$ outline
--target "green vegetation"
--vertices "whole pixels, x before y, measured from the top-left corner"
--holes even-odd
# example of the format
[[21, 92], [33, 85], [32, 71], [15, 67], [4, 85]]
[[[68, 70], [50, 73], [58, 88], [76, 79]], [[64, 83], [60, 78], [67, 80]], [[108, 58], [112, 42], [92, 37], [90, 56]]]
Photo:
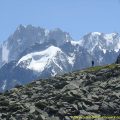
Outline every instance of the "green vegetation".
[[119, 65], [120, 67], [120, 65], [116, 64], [109, 64], [111, 65], [99, 66], [91, 67], [82, 71], [83, 72], [96, 72], [101, 70], [102, 69], [113, 69], [118, 67]]
[[33, 87], [32, 83], [27, 84], [25, 86], [29, 88], [32, 88]]

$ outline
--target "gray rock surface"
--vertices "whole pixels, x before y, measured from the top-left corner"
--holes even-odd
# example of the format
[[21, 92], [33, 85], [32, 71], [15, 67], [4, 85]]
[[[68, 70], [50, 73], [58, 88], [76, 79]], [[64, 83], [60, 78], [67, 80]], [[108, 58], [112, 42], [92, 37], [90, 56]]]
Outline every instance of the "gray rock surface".
[[[118, 65], [112, 64], [114, 65], [103, 66], [99, 66], [79, 71], [73, 72], [59, 76], [52, 77], [48, 79], [42, 79], [38, 80], [26, 85], [22, 86], [17, 86], [17, 87], [3, 93], [0, 93], [0, 119], [3, 120], [71, 120], [70, 116], [90, 115], [97, 116], [119, 116], [120, 114], [120, 65]], [[100, 119], [101, 120], [109, 120], [107, 119]], [[118, 120], [117, 117], [116, 119], [112, 119], [114, 120]], [[94, 119], [94, 120], [98, 120], [98, 119]]]

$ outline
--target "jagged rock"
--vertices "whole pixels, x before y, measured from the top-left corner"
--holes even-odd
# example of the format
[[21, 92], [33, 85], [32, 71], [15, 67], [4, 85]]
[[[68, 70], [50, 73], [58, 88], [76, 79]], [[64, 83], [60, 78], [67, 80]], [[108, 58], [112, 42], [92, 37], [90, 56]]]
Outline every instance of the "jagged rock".
[[9, 106], [9, 101], [5, 100], [1, 101], [0, 102], [0, 106]]
[[97, 105], [92, 105], [94, 106], [89, 106], [91, 107], [87, 108], [87, 111], [94, 112], [98, 112], [99, 110], [99, 106]]
[[31, 106], [29, 107], [30, 109], [30, 113], [34, 113], [35, 111], [35, 106]]
[[[70, 120], [69, 116], [86, 115], [93, 115], [98, 116], [105, 115], [116, 115], [116, 116], [120, 114], [120, 91], [119, 87], [120, 81], [120, 74], [119, 74], [115, 76], [111, 74], [117, 72], [119, 73], [120, 69], [119, 64], [116, 70], [116, 65], [109, 65], [102, 68], [98, 70], [94, 70], [95, 68], [91, 68], [92, 70], [88, 70], [80, 71], [75, 72], [63, 75], [64, 76], [58, 76], [54, 78], [44, 79], [38, 80], [31, 83], [22, 87], [12, 89], [12, 90], [0, 94], [0, 119], [2, 120], [6, 119], [13, 120], [23, 120], [21, 119], [28, 120], [26, 119], [33, 120]], [[99, 79], [97, 75], [98, 75], [101, 74], [101, 78]], [[105, 71], [107, 70], [105, 69], [111, 69], [109, 70]]]
[[39, 102], [35, 103], [35, 106], [38, 107], [38, 108], [43, 110], [43, 109], [47, 107], [47, 103], [43, 101], [37, 101]]

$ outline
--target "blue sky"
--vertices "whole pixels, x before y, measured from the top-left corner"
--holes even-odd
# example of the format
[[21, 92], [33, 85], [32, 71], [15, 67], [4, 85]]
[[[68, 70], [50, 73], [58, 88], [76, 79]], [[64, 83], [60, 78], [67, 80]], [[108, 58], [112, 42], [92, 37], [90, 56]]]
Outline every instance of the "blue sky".
[[16, 27], [20, 24], [27, 25], [27, 24], [31, 24], [35, 26], [38, 26], [50, 29], [56, 28], [60, 28], [65, 31], [69, 32], [74, 39], [79, 40], [84, 34], [95, 31], [98, 32], [106, 32], [104, 33], [116, 32], [120, 33], [120, 0], [0, 0], [0, 41], [6, 40], [10, 34], [11, 34], [15, 31]]

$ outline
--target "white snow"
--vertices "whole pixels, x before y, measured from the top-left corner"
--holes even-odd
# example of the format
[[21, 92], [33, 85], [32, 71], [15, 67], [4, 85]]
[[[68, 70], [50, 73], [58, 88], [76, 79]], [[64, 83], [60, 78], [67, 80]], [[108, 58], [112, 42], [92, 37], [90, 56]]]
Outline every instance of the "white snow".
[[114, 36], [117, 34], [113, 33], [110, 33], [112, 34], [106, 34], [105, 33], [104, 38], [106, 41], [106, 45], [109, 46], [111, 46], [109, 45], [114, 43]]
[[117, 34], [115, 33], [111, 33], [109, 34], [105, 34], [104, 37], [105, 39], [110, 41], [114, 39], [112, 38]]
[[[82, 41], [81, 43], [82, 47], [87, 49], [90, 54], [94, 52], [96, 47], [98, 47], [102, 50], [104, 54], [108, 51], [113, 51], [111, 50], [118, 52], [120, 48], [120, 35], [119, 37], [118, 33], [112, 33], [106, 34], [98, 32], [92, 32], [90, 33], [91, 34], [85, 35], [89, 37], [85, 37], [84, 39], [84, 37], [80, 40]], [[99, 37], [100, 36], [102, 37]]]
[[71, 55], [67, 57], [68, 59], [68, 61], [73, 67], [75, 59], [75, 54], [74, 53], [72, 54]]
[[73, 67], [74, 63], [74, 59], [76, 58], [72, 57], [68, 57], [68, 61]]
[[79, 41], [71, 41], [71, 44], [75, 46], [78, 45], [80, 45], [81, 42]]
[[2, 90], [5, 90], [6, 86], [7, 80], [4, 80], [2, 87]]
[[104, 54], [106, 53], [106, 49], [102, 49]]
[[103, 51], [104, 55], [106, 53], [106, 49], [104, 49], [100, 46], [99, 45], [99, 49]]
[[94, 36], [97, 35], [101, 35], [101, 33], [99, 32], [94, 32], [90, 33]]
[[120, 40], [117, 44], [116, 49], [115, 47], [115, 52], [118, 52], [120, 49]]
[[57, 74], [55, 70], [53, 68], [52, 70], [52, 76], [55, 76]]
[[[54, 58], [57, 54], [58, 52], [62, 52], [60, 48], [52, 46], [51, 46], [45, 50], [44, 51], [31, 53], [26, 55], [19, 60], [17, 64], [18, 65], [22, 62], [27, 61], [29, 59], [33, 59], [29, 62], [31, 63], [27, 65], [29, 66], [25, 66], [29, 69], [34, 70], [38, 72], [39, 72], [43, 71], [46, 65], [48, 64], [49, 60], [55, 59]], [[58, 66], [58, 65], [56, 62], [55, 64]]]
[[45, 29], [45, 36], [49, 36], [48, 35], [50, 31], [47, 29]]
[[66, 42], [70, 42], [71, 39], [69, 34], [64, 35], [66, 36], [65, 40]]
[[56, 65], [57, 67], [61, 69], [62, 72], [63, 68], [53, 59], [53, 61]]
[[97, 42], [95, 43], [94, 44], [91, 48], [92, 49], [88, 49], [90, 50], [88, 51], [91, 55], [97, 45], [99, 44]]
[[2, 47], [2, 61], [7, 63], [8, 61], [9, 51], [7, 47], [7, 43], [5, 43]]

